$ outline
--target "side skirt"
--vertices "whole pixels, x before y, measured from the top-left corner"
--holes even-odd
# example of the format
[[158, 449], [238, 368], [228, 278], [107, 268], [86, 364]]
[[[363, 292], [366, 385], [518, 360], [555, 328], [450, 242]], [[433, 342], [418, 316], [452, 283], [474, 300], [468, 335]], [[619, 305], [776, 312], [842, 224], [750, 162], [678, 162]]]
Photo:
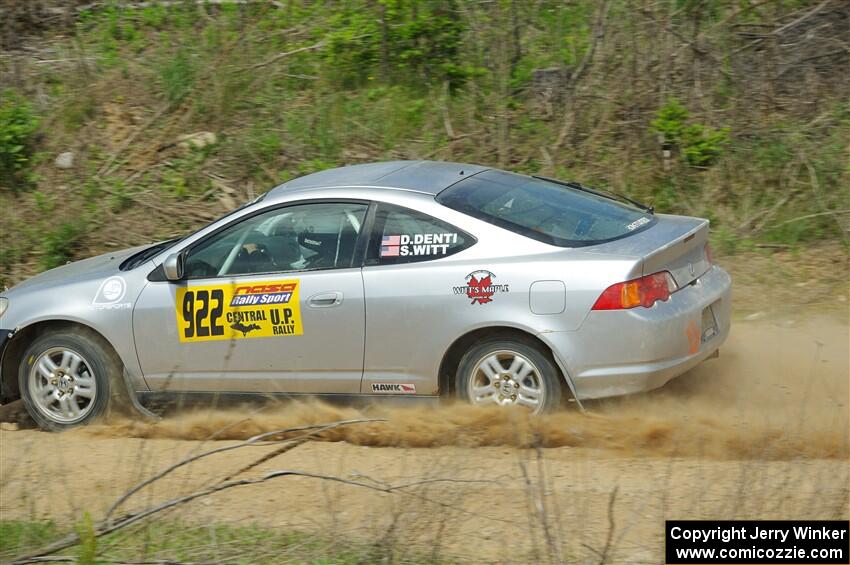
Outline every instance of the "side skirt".
[[351, 394], [268, 393], [214, 392], [152, 392], [143, 391], [134, 393], [144, 412], [148, 414], [160, 414], [165, 411], [190, 407], [225, 408], [249, 404], [255, 405], [314, 399], [333, 404], [360, 406], [364, 407], [373, 404], [405, 406], [438, 406], [442, 399], [438, 396], [404, 396]]

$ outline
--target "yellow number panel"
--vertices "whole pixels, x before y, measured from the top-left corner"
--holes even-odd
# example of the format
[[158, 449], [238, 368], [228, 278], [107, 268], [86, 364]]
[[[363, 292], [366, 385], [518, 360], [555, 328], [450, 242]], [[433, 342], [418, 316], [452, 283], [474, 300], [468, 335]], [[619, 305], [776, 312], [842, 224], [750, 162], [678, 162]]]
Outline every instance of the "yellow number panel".
[[176, 300], [176, 317], [180, 342], [188, 342], [265, 337], [285, 337], [303, 334], [299, 297], [299, 280], [274, 281], [234, 282], [215, 285], [193, 286], [177, 289]]

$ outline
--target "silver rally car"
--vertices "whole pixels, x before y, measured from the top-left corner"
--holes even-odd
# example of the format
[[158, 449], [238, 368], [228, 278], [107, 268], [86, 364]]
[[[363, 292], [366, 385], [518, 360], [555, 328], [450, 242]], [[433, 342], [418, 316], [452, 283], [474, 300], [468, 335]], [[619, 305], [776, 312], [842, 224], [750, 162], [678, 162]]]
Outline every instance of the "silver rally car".
[[708, 220], [662, 214], [629, 199], [573, 183], [520, 175], [475, 165], [422, 161], [397, 161], [335, 168], [292, 180], [184, 238], [86, 259], [42, 273], [0, 294], [0, 403], [22, 397], [30, 414], [43, 428], [57, 430], [95, 420], [118, 395], [142, 401], [159, 394], [230, 393], [431, 397], [454, 395], [475, 405], [522, 405], [538, 413], [555, 408], [566, 398], [581, 400], [646, 391], [660, 386], [715, 353], [729, 333], [731, 277], [711, 261]]

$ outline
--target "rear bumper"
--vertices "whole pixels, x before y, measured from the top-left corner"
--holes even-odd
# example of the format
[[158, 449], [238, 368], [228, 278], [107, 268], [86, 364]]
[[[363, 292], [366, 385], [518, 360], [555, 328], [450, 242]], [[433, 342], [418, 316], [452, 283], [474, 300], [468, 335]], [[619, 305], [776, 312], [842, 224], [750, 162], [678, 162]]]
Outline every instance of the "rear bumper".
[[[540, 334], [540, 338], [549, 344], [563, 368], [568, 372], [580, 400], [637, 393], [658, 388], [712, 355], [727, 338], [730, 328], [731, 306], [731, 278], [722, 268], [714, 266], [690, 285], [674, 293], [668, 301], [656, 303], [652, 308], [638, 308], [616, 311], [591, 311], [578, 330], [569, 332], [552, 332]], [[715, 333], [705, 337], [703, 332], [710, 333], [707, 327], [702, 327], [705, 308], [714, 321]], [[707, 317], [706, 326], [712, 325]]]

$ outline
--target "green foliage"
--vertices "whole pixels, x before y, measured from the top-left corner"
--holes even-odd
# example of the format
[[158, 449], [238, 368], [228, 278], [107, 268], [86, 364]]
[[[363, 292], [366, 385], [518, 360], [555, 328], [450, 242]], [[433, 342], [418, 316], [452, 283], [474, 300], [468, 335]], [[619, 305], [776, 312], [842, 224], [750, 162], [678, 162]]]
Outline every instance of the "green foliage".
[[689, 164], [696, 167], [704, 167], [713, 164], [723, 152], [723, 148], [728, 142], [730, 129], [726, 127], [717, 129], [700, 124], [692, 124], [684, 128], [683, 135], [680, 141], [684, 157]]
[[725, 127], [717, 129], [698, 123], [689, 123], [690, 117], [689, 111], [675, 99], [670, 99], [657, 113], [655, 118], [651, 123], [651, 127], [654, 132], [662, 135], [665, 143], [671, 144], [679, 150], [687, 163], [695, 167], [704, 167], [712, 165], [723, 152], [724, 146], [728, 143], [730, 129]]
[[77, 563], [84, 565], [94, 565], [97, 561], [97, 538], [95, 534], [92, 518], [88, 512], [85, 512], [81, 521], [76, 525], [75, 529], [80, 541], [77, 547]]
[[[196, 526], [162, 520], [156, 520], [99, 538], [95, 537], [92, 520], [87, 513], [74, 529], [80, 538], [80, 544], [55, 556], [83, 564], [122, 562], [161, 562], [254, 563], [359, 565], [366, 563], [398, 562], [413, 565], [438, 565], [439, 561], [427, 557], [408, 547], [378, 543], [369, 544], [265, 528], [253, 525], [233, 526], [222, 524], [207, 524]], [[0, 562], [9, 562], [63, 536], [65, 532], [51, 522], [0, 521]]]
[[663, 135], [666, 142], [675, 143], [681, 140], [685, 127], [685, 123], [689, 117], [689, 113], [686, 108], [679, 103], [676, 99], [670, 99], [657, 113], [655, 119], [651, 122], [651, 126], [654, 131]]
[[179, 47], [176, 52], [163, 66], [160, 71], [160, 76], [166, 100], [172, 103], [179, 101], [184, 96], [188, 93], [194, 82], [196, 72], [187, 48]]
[[365, 84], [379, 74], [385, 81], [400, 79], [418, 83], [440, 82], [448, 80], [454, 83], [463, 81], [467, 69], [461, 57], [461, 48], [465, 29], [462, 19], [457, 16], [457, 6], [455, 0], [381, 0], [376, 3], [351, 3], [337, 9], [329, 20], [325, 38], [328, 46], [323, 53], [327, 64], [334, 69], [335, 80], [346, 88]]
[[0, 557], [23, 549], [37, 547], [44, 545], [57, 538], [57, 527], [52, 521], [38, 522], [28, 522], [13, 520], [1, 520], [0, 525]]
[[29, 187], [33, 181], [32, 173], [29, 168], [34, 149], [34, 135], [40, 123], [31, 105], [20, 96], [11, 90], [0, 92], [0, 187], [17, 190]]
[[167, 17], [167, 7], [156, 4], [154, 5], [143, 7], [140, 13], [143, 25], [155, 29], [162, 29], [166, 23]]
[[46, 215], [52, 212], [54, 207], [53, 203], [49, 197], [40, 191], [36, 190], [32, 194], [35, 204], [36, 209], [42, 214]]
[[72, 132], [77, 130], [93, 118], [96, 112], [96, 107], [93, 97], [86, 95], [73, 97], [68, 103], [62, 115], [62, 120], [68, 130]]
[[133, 202], [132, 194], [130, 189], [123, 180], [116, 180], [111, 189], [109, 199], [109, 206], [112, 212], [117, 213], [130, 207]]
[[43, 235], [41, 265], [42, 269], [50, 269], [66, 263], [71, 259], [78, 243], [85, 233], [83, 220], [67, 220], [58, 224], [56, 228], [48, 231]]
[[160, 186], [164, 191], [169, 192], [178, 198], [184, 198], [189, 193], [189, 188], [187, 185], [186, 179], [179, 171], [169, 170], [164, 175]]

